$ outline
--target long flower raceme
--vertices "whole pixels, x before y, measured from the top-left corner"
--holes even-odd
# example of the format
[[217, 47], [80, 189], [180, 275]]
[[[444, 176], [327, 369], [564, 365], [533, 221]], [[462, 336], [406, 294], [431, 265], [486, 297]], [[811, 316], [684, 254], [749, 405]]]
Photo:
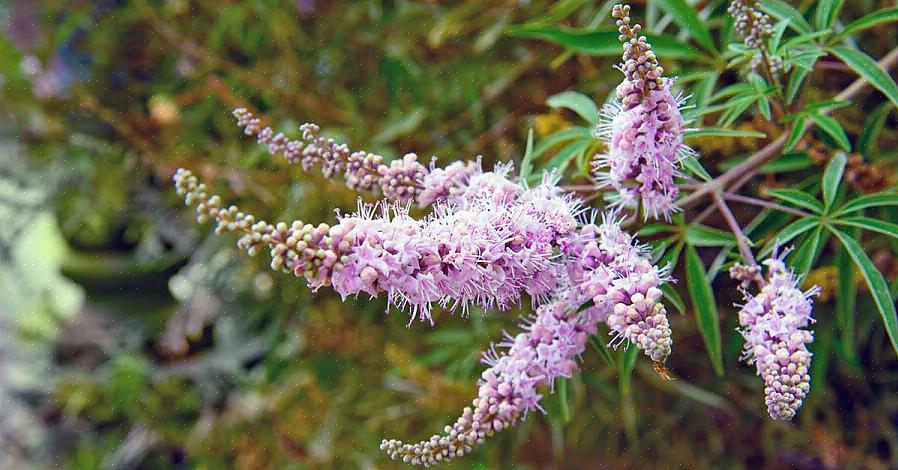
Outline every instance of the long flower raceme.
[[[563, 245], [568, 257], [565, 270], [578, 280], [562, 284], [554, 300], [540, 306], [534, 316], [521, 323], [521, 332], [514, 336], [506, 335], [506, 340], [486, 353], [483, 360], [490, 367], [482, 373], [477, 396], [454, 424], [445, 426], [443, 433], [414, 444], [407, 444], [395, 439], [385, 439], [380, 447], [392, 457], [408, 463], [429, 466], [469, 453], [473, 447], [495, 433], [515, 424], [533, 410], [545, 411], [539, 405], [542, 395], [540, 389], [550, 388], [558, 377], [569, 378], [577, 366], [576, 360], [584, 350], [587, 335], [596, 334], [598, 322], [606, 321], [613, 332], [623, 341], [629, 340], [658, 363], [663, 362], [670, 353], [671, 339], [665, 310], [660, 303], [661, 291], [657, 288], [666, 276], [648, 262], [645, 251], [620, 227], [619, 220], [612, 214], [604, 217], [600, 225], [586, 224]], [[578, 308], [589, 298], [595, 305], [582, 309]]]
[[615, 98], [604, 106], [596, 134], [607, 146], [607, 153], [596, 155], [593, 162], [594, 173], [600, 188], [611, 186], [616, 192], [614, 204], [621, 207], [635, 208], [641, 205], [644, 218], [669, 218], [676, 208], [674, 203], [680, 193], [674, 179], [680, 174], [683, 159], [695, 152], [683, 143], [686, 123], [680, 111], [686, 99], [671, 93], [673, 80], [665, 77], [654, 52], [644, 36], [639, 36], [640, 24], [630, 25], [630, 6], [616, 5], [613, 11], [624, 46], [623, 62], [617, 66], [626, 76], [617, 87]]
[[737, 265], [730, 273], [747, 285], [747, 280], [753, 278], [762, 284], [761, 291], [754, 295], [744, 289], [745, 302], [739, 311], [740, 331], [745, 340], [743, 359], [756, 367], [758, 375], [763, 377], [765, 384], [765, 403], [771, 418], [779, 420], [789, 420], [794, 416], [810, 389], [809, 369], [812, 355], [806, 347], [813, 341], [813, 333], [807, 329], [813, 323], [811, 298], [820, 291], [816, 286], [806, 291], [798, 289], [799, 280], [783, 261], [786, 252], [763, 261], [768, 270], [763, 280], [756, 269], [749, 277], [745, 275], [745, 269]]
[[282, 133], [275, 133], [271, 127], [262, 127], [261, 120], [244, 108], [237, 108], [233, 112], [239, 126], [243, 128], [245, 134], [256, 137], [259, 144], [266, 146], [272, 155], [282, 155], [290, 163], [300, 163], [306, 173], [318, 166], [326, 178], [336, 178], [342, 174], [348, 187], [356, 191], [380, 191], [385, 198], [403, 203], [414, 202], [426, 207], [436, 201], [460, 194], [471, 176], [482, 173], [480, 161], [457, 161], [444, 169], [436, 167], [433, 161], [428, 167], [419, 162], [416, 154], [410, 153], [386, 164], [382, 156], [364, 151], [351, 151], [347, 145], [321, 136], [321, 128], [315, 123], [306, 123], [300, 126], [302, 140], [291, 140]]
[[338, 223], [313, 225], [298, 221], [274, 224], [257, 220], [233, 206], [228, 208], [187, 170], [179, 170], [174, 177], [175, 185], [187, 204], [196, 206], [198, 221], [215, 219], [218, 233], [233, 232], [242, 234], [238, 245], [253, 255], [267, 248], [272, 256], [271, 267], [305, 278], [313, 289], [330, 286], [344, 297], [364, 292], [372, 296], [386, 295], [390, 304], [410, 311], [412, 318], [431, 320], [430, 310], [433, 304], [466, 310], [471, 306], [505, 309], [517, 304], [525, 293], [538, 303], [556, 290], [563, 273], [557, 246], [577, 228], [576, 219], [581, 209], [578, 201], [558, 188], [548, 176], [542, 184], [528, 190], [504, 177], [509, 168], [501, 167], [495, 172], [479, 173], [471, 178], [466, 190], [448, 200], [435, 202], [431, 214], [420, 220], [412, 218], [405, 207], [396, 203], [360, 204], [357, 213], [338, 216]]

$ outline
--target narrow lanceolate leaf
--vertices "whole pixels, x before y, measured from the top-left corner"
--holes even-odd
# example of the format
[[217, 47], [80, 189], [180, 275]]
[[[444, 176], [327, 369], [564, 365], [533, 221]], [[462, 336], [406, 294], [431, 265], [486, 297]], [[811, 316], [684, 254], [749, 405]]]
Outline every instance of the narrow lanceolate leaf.
[[789, 152], [794, 149], [797, 144], [800, 140], [804, 133], [806, 129], [806, 117], [803, 115], [797, 119], [790, 133], [789, 137], [784, 145], [784, 152]]
[[836, 35], [834, 39], [840, 39], [849, 35], [883, 24], [893, 22], [898, 22], [898, 7], [893, 7], [880, 10], [869, 14], [848, 25], [840, 32]]
[[710, 127], [706, 128], [687, 130], [684, 135], [684, 140], [689, 140], [706, 137], [725, 137], [748, 138], [764, 138], [768, 136], [765, 133], [756, 131], [750, 131], [733, 129], [717, 128]]
[[688, 244], [701, 247], [720, 247], [729, 245], [736, 242], [735, 238], [732, 233], [701, 225], [691, 224], [687, 227], [685, 238]]
[[816, 229], [806, 237], [798, 247], [791, 259], [791, 264], [795, 271], [801, 275], [807, 275], [811, 268], [816, 257], [823, 235], [823, 225], [818, 225]]
[[667, 13], [671, 15], [676, 23], [685, 32], [691, 36], [706, 49], [712, 52], [716, 52], [713, 40], [706, 22], [700, 19], [695, 10], [684, 0], [656, 0], [654, 3]]
[[898, 316], [889, 290], [889, 286], [882, 275], [877, 269], [858, 242], [854, 238], [842, 231], [831, 227], [832, 232], [841, 242], [854, 262], [860, 270], [867, 283], [883, 322], [885, 328], [894, 349], [898, 354]]
[[529, 128], [528, 137], [524, 156], [522, 160], [519, 179], [522, 183], [527, 181], [527, 179], [531, 173], [533, 168], [533, 151], [534, 135], [533, 128]]
[[675, 308], [681, 315], [685, 314], [686, 308], [685, 304], [683, 300], [679, 294], [669, 283], [661, 284], [661, 290], [665, 299], [671, 304], [675, 307]]
[[709, 283], [706, 279], [706, 274], [703, 264], [694, 247], [688, 245], [686, 255], [686, 270], [687, 286], [699, 329], [703, 339], [715, 372], [719, 375], [723, 375], [723, 363], [721, 347], [721, 337], [718, 313], [715, 300]]
[[773, 240], [771, 240], [757, 256], [764, 257], [774, 249], [779, 246], [783, 246], [798, 236], [819, 225], [819, 220], [809, 217], [796, 220], [778, 232]]
[[857, 151], [863, 155], [875, 149], [876, 143], [881, 132], [884, 126], [889, 113], [892, 109], [890, 103], [883, 102], [865, 119], [862, 131], [856, 143]]
[[773, 16], [779, 19], [788, 21], [792, 28], [801, 33], [808, 33], [812, 32], [811, 26], [800, 12], [783, 0], [763, 0], [760, 4], [762, 9]]
[[828, 135], [837, 143], [842, 150], [847, 151], [851, 151], [851, 144], [844, 130], [839, 122], [830, 116], [822, 114], [810, 114], [810, 118]]
[[838, 272], [838, 279], [836, 303], [836, 319], [842, 333], [841, 337], [843, 350], [847, 353], [848, 357], [855, 358], [854, 337], [854, 322], [857, 287], [855, 279], [855, 269], [845, 248], [840, 246], [836, 252], [836, 268]]
[[565, 108], [573, 111], [591, 124], [596, 125], [599, 120], [599, 109], [593, 100], [584, 94], [572, 91], [566, 91], [549, 97], [545, 103], [552, 108]]
[[847, 157], [845, 153], [840, 152], [830, 161], [825, 170], [822, 185], [822, 190], [824, 198], [824, 204], [827, 209], [832, 206], [839, 188], [839, 185], [842, 178], [847, 161]]
[[689, 155], [684, 159], [683, 164], [685, 169], [691, 173], [701, 178], [706, 181], [710, 181], [713, 179], [709, 173], [705, 169], [694, 155]]
[[838, 219], [835, 221], [837, 224], [860, 228], [866, 230], [886, 235], [891, 237], [898, 238], [898, 224], [896, 224], [880, 220], [867, 217], [850, 217], [842, 219]]
[[891, 206], [898, 205], [898, 194], [874, 194], [859, 197], [847, 202], [836, 211], [835, 216], [839, 216], [843, 215], [870, 207]]
[[869, 83], [885, 94], [891, 102], [898, 106], [898, 86], [895, 82], [889, 75], [876, 61], [866, 54], [860, 51], [844, 46], [834, 46], [827, 49], [845, 63]]
[[844, 0], [819, 0], [815, 17], [816, 26], [820, 29], [826, 29], [831, 27], [835, 21], [843, 5]]
[[808, 193], [800, 190], [789, 188], [784, 189], [777, 189], [766, 191], [769, 195], [775, 198], [802, 208], [810, 210], [816, 213], [822, 213], [823, 209], [823, 204]]

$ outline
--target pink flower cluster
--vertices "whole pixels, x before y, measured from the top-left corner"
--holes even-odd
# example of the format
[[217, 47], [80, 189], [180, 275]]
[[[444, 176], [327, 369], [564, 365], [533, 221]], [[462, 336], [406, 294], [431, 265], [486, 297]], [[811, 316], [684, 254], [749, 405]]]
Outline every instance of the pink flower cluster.
[[673, 80], [662, 77], [663, 70], [645, 37], [639, 35], [641, 25], [630, 26], [629, 5], [616, 5], [613, 11], [624, 46], [623, 62], [617, 66], [626, 76], [616, 89], [616, 99], [604, 106], [595, 135], [607, 144], [607, 153], [597, 155], [593, 160], [594, 174], [600, 187], [610, 187], [616, 192], [614, 204], [620, 207], [637, 208], [641, 203], [644, 218], [669, 218], [676, 209], [675, 202], [679, 193], [674, 179], [679, 176], [682, 160], [694, 152], [683, 143], [686, 123], [680, 111], [685, 99], [673, 95], [670, 90]]
[[752, 295], [745, 291], [745, 302], [739, 313], [740, 331], [746, 341], [743, 356], [747, 363], [755, 365], [758, 374], [765, 379], [765, 403], [772, 419], [788, 420], [793, 417], [810, 389], [809, 367], [812, 355], [806, 347], [813, 341], [813, 334], [807, 328], [813, 323], [811, 298], [819, 292], [817, 286], [804, 292], [798, 288], [799, 282], [794, 273], [787, 269], [782, 259], [784, 255], [766, 259], [767, 272], [764, 284], [759, 293]]
[[[674, 97], [667, 86], [646, 93], [641, 102], [629, 108], [618, 102], [607, 104], [602, 111], [603, 120], [597, 130], [597, 136], [608, 144], [608, 152], [596, 156], [593, 163], [596, 177], [601, 186], [611, 186], [617, 193], [616, 204], [622, 207], [636, 207], [641, 201], [644, 218], [668, 218], [676, 211], [675, 202], [680, 193], [674, 179], [681, 175], [679, 170], [682, 160], [692, 153], [691, 149], [683, 144], [685, 122], [679, 109], [684, 99]], [[624, 81], [618, 88], [618, 97], [633, 97], [627, 90], [633, 86], [629, 81]]]
[[567, 311], [561, 302], [551, 302], [539, 307], [535, 316], [522, 323], [521, 332], [499, 344], [501, 352], [492, 347], [484, 357], [484, 362], [491, 366], [482, 373], [477, 396], [453, 425], [445, 427], [444, 432], [419, 443], [409, 444], [393, 439], [384, 439], [380, 447], [393, 458], [410, 464], [428, 467], [470, 453], [474, 445], [482, 444], [486, 438], [515, 424], [533, 410], [543, 410], [539, 403], [542, 397], [539, 387], [551, 387], [556, 379], [561, 377], [570, 378], [577, 367], [576, 359], [584, 350], [588, 335], [595, 333], [595, 323], [584, 321], [584, 317]]

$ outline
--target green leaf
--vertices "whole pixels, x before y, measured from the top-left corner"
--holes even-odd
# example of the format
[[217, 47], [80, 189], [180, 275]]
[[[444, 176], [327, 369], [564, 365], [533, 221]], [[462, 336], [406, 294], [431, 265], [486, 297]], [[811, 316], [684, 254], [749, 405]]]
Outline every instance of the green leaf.
[[601, 341], [596, 340], [595, 336], [590, 336], [589, 341], [592, 346], [607, 363], [608, 365], [612, 366], [616, 365], [615, 364], [614, 358], [606, 345]]
[[821, 114], [809, 114], [809, 117], [828, 135], [837, 143], [842, 150], [849, 151], [851, 150], [851, 144], [844, 130], [837, 120], [827, 115]]
[[[566, 47], [576, 52], [597, 56], [619, 56], [622, 52], [622, 46], [618, 38], [619, 34], [616, 28], [593, 30], [595, 29], [576, 29], [554, 26], [540, 26], [536, 27], [522, 26], [510, 28], [508, 34], [514, 37], [540, 39]], [[707, 57], [704, 53], [672, 36], [657, 34], [645, 34], [652, 45], [654, 50], [659, 56], [674, 59], [683, 59], [700, 60]]]
[[710, 181], [713, 179], [709, 173], [705, 169], [694, 155], [688, 155], [683, 161], [684, 168], [685, 168], [690, 172], [706, 181]]
[[803, 82], [810, 72], [810, 70], [804, 68], [796, 67], [792, 73], [789, 80], [786, 95], [787, 104], [791, 104], [794, 100], [800, 89]]
[[688, 246], [686, 254], [686, 270], [687, 286], [699, 328], [713, 367], [717, 375], [723, 375], [723, 363], [721, 347], [721, 338], [718, 312], [716, 307], [716, 303], [701, 260], [693, 246]]
[[817, 7], [815, 19], [816, 26], [820, 29], [826, 29], [832, 27], [845, 0], [820, 0]]
[[801, 33], [808, 33], [812, 32], [811, 26], [800, 12], [783, 0], [764, 0], [759, 4], [763, 10], [775, 17], [782, 20], [788, 21], [792, 28]]
[[894, 194], [874, 194], [872, 195], [865, 195], [849, 201], [836, 211], [834, 216], [840, 216], [852, 212], [864, 209], [869, 207], [892, 206], [898, 205], [898, 195]]
[[824, 172], [822, 184], [822, 190], [824, 198], [824, 204], [827, 209], [831, 207], [837, 194], [847, 161], [847, 157], [845, 153], [839, 152], [831, 159]]
[[889, 113], [891, 110], [891, 105], [885, 101], [879, 105], [867, 118], [864, 123], [861, 133], [856, 143], [857, 151], [863, 155], [866, 154], [874, 149], [879, 136], [884, 126]]
[[675, 308], [681, 315], [685, 314], [686, 310], [685, 304], [683, 300], [677, 291], [668, 283], [663, 283], [660, 288], [665, 299], [667, 299]]
[[883, 9], [869, 14], [848, 25], [832, 39], [837, 40], [846, 36], [886, 23], [894, 22], [898, 21], [898, 7], [892, 7]]
[[835, 262], [838, 273], [838, 280], [836, 302], [836, 319], [842, 333], [842, 347], [849, 357], [855, 357], [854, 349], [854, 322], [857, 287], [855, 279], [855, 270], [844, 247], [840, 246], [836, 251], [836, 257]]
[[557, 153], [553, 159], [547, 164], [546, 169], [548, 170], [557, 169], [560, 175], [566, 169], [570, 162], [574, 160], [584, 153], [591, 144], [591, 141], [581, 141], [577, 142], [574, 142], [565, 147]]
[[789, 188], [779, 189], [768, 190], [766, 193], [775, 198], [802, 208], [804, 208], [816, 213], [822, 213], [824, 209], [823, 204], [806, 192], [797, 189]]
[[691, 224], [687, 227], [685, 239], [688, 244], [700, 247], [717, 247], [726, 246], [736, 242], [735, 238], [732, 233], [701, 225]]
[[819, 225], [819, 220], [814, 218], [806, 217], [793, 222], [776, 233], [775, 238], [770, 241], [758, 255], [760, 257], [764, 257], [777, 246], [785, 245], [796, 237]]
[[834, 220], [837, 224], [855, 227], [897, 238], [898, 238], [898, 224], [893, 223], [877, 219], [866, 217], [858, 216]]
[[570, 422], [570, 409], [568, 399], [568, 379], [561, 377], [559, 379], [557, 388], [562, 422], [566, 424]]
[[895, 82], [889, 75], [876, 61], [866, 54], [860, 51], [844, 46], [834, 46], [827, 49], [836, 56], [868, 82], [885, 94], [891, 102], [898, 106], [898, 86]]
[[800, 140], [804, 133], [806, 129], [806, 118], [803, 114], [797, 120], [791, 130], [789, 137], [784, 145], [784, 152], [791, 152]]
[[820, 244], [823, 237], [823, 229], [822, 225], [818, 225], [815, 231], [804, 239], [795, 252], [790, 261], [791, 266], [804, 277], [809, 272], [814, 261]]
[[551, 96], [546, 100], [546, 104], [553, 108], [565, 108], [573, 111], [592, 125], [596, 125], [599, 120], [599, 109], [593, 100], [584, 94], [572, 91], [567, 91]]
[[540, 141], [536, 148], [535, 148], [533, 157], [534, 159], [539, 158], [542, 154], [561, 143], [576, 139], [592, 139], [592, 131], [589, 129], [581, 126], [577, 126], [573, 128], [557, 132]]
[[848, 253], [860, 270], [867, 283], [883, 322], [885, 328], [894, 349], [898, 354], [898, 316], [889, 291], [889, 287], [883, 276], [877, 269], [857, 240], [840, 230], [830, 227], [831, 231], [842, 243]]
[[521, 164], [521, 168], [519, 176], [519, 181], [523, 183], [527, 181], [527, 179], [532, 172], [533, 166], [532, 162], [533, 158], [533, 149], [534, 135], [533, 128], [530, 128], [528, 132], [528, 136], [525, 153]]
[[756, 131], [749, 131], [733, 129], [717, 128], [709, 127], [711, 128], [692, 129], [685, 132], [684, 140], [688, 140], [709, 137], [724, 137], [747, 138], [766, 138], [767, 134]]
[[700, 19], [696, 11], [684, 0], [655, 0], [654, 3], [671, 16], [684, 32], [695, 38], [698, 43], [711, 52], [716, 52], [713, 40], [707, 25], [707, 22]]

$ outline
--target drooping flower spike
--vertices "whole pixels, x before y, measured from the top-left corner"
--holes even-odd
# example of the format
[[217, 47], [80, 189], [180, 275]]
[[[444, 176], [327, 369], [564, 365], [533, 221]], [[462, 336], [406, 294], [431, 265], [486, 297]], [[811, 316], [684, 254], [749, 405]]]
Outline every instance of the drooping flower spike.
[[635, 208], [641, 206], [644, 218], [668, 218], [677, 210], [675, 202], [680, 192], [674, 178], [679, 177], [683, 159], [695, 152], [683, 143], [686, 124], [681, 112], [686, 98], [673, 95], [670, 89], [674, 80], [663, 76], [663, 70], [645, 36], [639, 36], [641, 24], [630, 25], [629, 5], [615, 5], [613, 11], [624, 47], [623, 62], [616, 67], [625, 74], [624, 80], [617, 86], [615, 98], [603, 107], [600, 121], [595, 135], [606, 143], [607, 153], [596, 155], [593, 161], [593, 171], [600, 188], [609, 187], [617, 191], [612, 204], [620, 207]]
[[[765, 402], [769, 415], [775, 420], [789, 420], [794, 416], [810, 389], [809, 367], [812, 355], [806, 347], [813, 341], [813, 333], [807, 329], [813, 323], [811, 298], [820, 292], [816, 286], [806, 291], [799, 290], [799, 280], [783, 261], [786, 251], [763, 262], [767, 269], [760, 292], [753, 296], [743, 287], [745, 302], [739, 311], [740, 332], [745, 339], [743, 358], [747, 363], [756, 367], [758, 375], [763, 377], [765, 384]], [[740, 272], [739, 268], [732, 272]]]
[[412, 317], [430, 321], [432, 304], [467, 311], [470, 306], [506, 309], [518, 304], [523, 294], [529, 295], [536, 304], [543, 301], [556, 290], [563, 273], [556, 248], [562, 239], [574, 232], [580, 208], [578, 201], [560, 190], [550, 177], [534, 188], [526, 189], [506, 179], [504, 166], [498, 173], [488, 172], [475, 175], [466, 190], [450, 200], [436, 202], [430, 215], [420, 220], [410, 217], [406, 208], [396, 203], [361, 204], [355, 214], [338, 216], [338, 223], [313, 225], [301, 222], [271, 224], [244, 213], [235, 206], [223, 208], [220, 196], [212, 195], [189, 171], [181, 169], [174, 176], [176, 188], [188, 205], [196, 206], [198, 221], [216, 220], [218, 233], [231, 232], [242, 234], [238, 245], [252, 255], [266, 249], [270, 251], [272, 269], [290, 272], [306, 279], [312, 289], [331, 285], [343, 298], [364, 292], [373, 297], [385, 294], [390, 304], [410, 313]]
[[269, 127], [261, 127], [261, 120], [244, 108], [237, 108], [233, 112], [239, 126], [243, 128], [246, 135], [255, 136], [260, 145], [265, 145], [273, 156], [280, 154], [290, 163], [300, 163], [306, 173], [318, 166], [326, 178], [336, 178], [342, 174], [348, 187], [355, 191], [380, 191], [386, 199], [403, 203], [414, 202], [425, 207], [437, 201], [459, 193], [472, 175], [482, 173], [480, 161], [456, 162], [445, 169], [436, 168], [433, 161], [428, 167], [420, 163], [416, 154], [410, 153], [385, 165], [383, 156], [364, 151], [351, 151], [347, 145], [322, 137], [320, 127], [313, 123], [306, 123], [300, 126], [302, 140], [291, 140], [282, 133], [276, 133]]

